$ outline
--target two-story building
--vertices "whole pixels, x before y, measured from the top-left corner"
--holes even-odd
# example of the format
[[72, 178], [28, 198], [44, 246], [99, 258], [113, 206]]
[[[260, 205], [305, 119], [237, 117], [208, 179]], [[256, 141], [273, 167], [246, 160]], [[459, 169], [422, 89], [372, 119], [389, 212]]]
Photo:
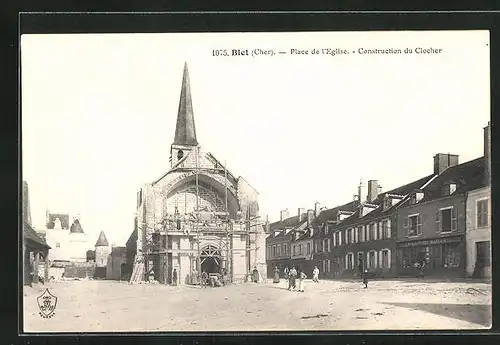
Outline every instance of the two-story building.
[[455, 276], [464, 276], [465, 270], [466, 193], [480, 185], [484, 175], [484, 158], [479, 158], [462, 164], [458, 164], [458, 156], [449, 154], [436, 154], [434, 158], [434, 174], [438, 176], [426, 186], [413, 191], [410, 196], [398, 210], [397, 246], [398, 254], [398, 275], [416, 275], [418, 271], [416, 264], [425, 264], [424, 275]]
[[285, 267], [289, 267], [291, 264], [291, 250], [290, 246], [293, 234], [292, 230], [303, 223], [302, 218], [303, 209], [299, 209], [299, 215], [290, 217], [288, 210], [282, 210], [280, 213], [280, 221], [269, 224], [269, 234], [266, 240], [266, 257], [267, 275], [269, 278], [273, 277], [275, 267], [277, 266], [282, 274]]
[[490, 184], [491, 178], [491, 161], [490, 157], [491, 145], [491, 131], [489, 123], [484, 129], [484, 158], [485, 172], [483, 180], [476, 189], [471, 190], [467, 193], [466, 210], [466, 277], [487, 278], [491, 277], [491, 188]]
[[397, 210], [412, 191], [417, 188], [422, 188], [432, 180], [434, 176], [430, 175], [384, 193], [380, 191], [380, 187], [377, 180], [368, 180], [368, 190], [365, 197], [361, 183], [358, 189], [357, 200], [361, 200], [354, 213], [343, 221], [333, 226], [332, 231], [333, 248], [331, 255], [334, 266], [334, 277], [350, 277], [359, 276], [365, 270], [369, 271], [372, 276], [383, 277], [392, 277], [397, 275], [395, 266]]
[[334, 227], [339, 225], [343, 221], [354, 213], [358, 206], [359, 202], [355, 200], [346, 204], [322, 211], [315, 219], [313, 223], [314, 231], [314, 265], [317, 266], [320, 271], [320, 278], [330, 279], [335, 277], [334, 273], [337, 270], [338, 262], [332, 260], [331, 254], [333, 246], [333, 240], [332, 236]]

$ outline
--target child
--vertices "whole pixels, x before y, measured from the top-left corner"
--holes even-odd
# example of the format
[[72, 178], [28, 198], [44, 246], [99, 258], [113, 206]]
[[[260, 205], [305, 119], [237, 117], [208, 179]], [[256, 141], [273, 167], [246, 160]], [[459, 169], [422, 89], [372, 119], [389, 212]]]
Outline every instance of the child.
[[304, 292], [304, 285], [305, 281], [304, 281], [307, 277], [305, 273], [302, 271], [299, 276], [299, 287], [298, 291], [300, 292]]

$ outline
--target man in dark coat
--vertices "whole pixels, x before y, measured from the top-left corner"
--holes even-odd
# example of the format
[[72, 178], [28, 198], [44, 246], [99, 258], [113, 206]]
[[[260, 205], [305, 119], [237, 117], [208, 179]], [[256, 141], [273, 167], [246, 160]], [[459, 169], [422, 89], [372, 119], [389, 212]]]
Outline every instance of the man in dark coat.
[[177, 274], [177, 270], [174, 268], [172, 275], [172, 282], [175, 287], [177, 284], [177, 278], [178, 280]]

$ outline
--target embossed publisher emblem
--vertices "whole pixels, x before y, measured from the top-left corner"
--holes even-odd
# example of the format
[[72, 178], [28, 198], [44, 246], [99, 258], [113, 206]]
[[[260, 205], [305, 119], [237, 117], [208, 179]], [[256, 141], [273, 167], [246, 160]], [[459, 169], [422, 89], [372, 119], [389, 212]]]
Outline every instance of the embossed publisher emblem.
[[52, 318], [55, 314], [55, 309], [57, 305], [57, 297], [53, 295], [50, 293], [48, 288], [47, 288], [42, 295], [41, 295], [37, 298], [37, 302], [40, 310], [39, 315], [44, 318]]

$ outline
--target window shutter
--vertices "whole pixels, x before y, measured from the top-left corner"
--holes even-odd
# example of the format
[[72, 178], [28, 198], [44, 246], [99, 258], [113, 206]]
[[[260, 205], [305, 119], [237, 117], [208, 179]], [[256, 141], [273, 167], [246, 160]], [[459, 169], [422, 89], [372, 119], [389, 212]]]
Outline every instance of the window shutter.
[[388, 268], [391, 268], [391, 251], [389, 248], [388, 253]]
[[379, 268], [384, 268], [383, 265], [383, 252], [381, 249], [378, 253], [379, 258], [378, 259], [379, 264]]
[[379, 235], [378, 233], [379, 229], [379, 225], [380, 224], [376, 223], [373, 225], [374, 229], [374, 236], [373, 240], [377, 240], [379, 239]]
[[452, 207], [452, 231], [457, 231], [458, 229], [457, 218], [458, 220], [458, 208], [454, 207], [453, 209]]
[[436, 213], [436, 230], [437, 232], [441, 232], [441, 212], [438, 210]]
[[374, 253], [374, 268], [376, 269], [378, 265], [378, 252], [376, 251], [372, 252]]
[[339, 234], [339, 241], [338, 245], [341, 246], [342, 244], [342, 230], [338, 232]]
[[367, 269], [368, 269], [372, 268], [369, 266], [371, 266], [370, 257], [370, 252], [367, 252], [366, 255], [366, 265]]
[[346, 253], [345, 258], [345, 268], [348, 269], [348, 256]]
[[408, 218], [405, 218], [403, 224], [403, 228], [405, 235], [405, 237], [408, 237], [409, 235], [408, 220]]
[[357, 243], [359, 240], [358, 232], [358, 228], [354, 228], [354, 243]]
[[387, 223], [386, 227], [387, 225], [387, 238], [391, 238], [391, 221], [392, 220], [388, 219], [386, 225]]
[[422, 219], [421, 215], [418, 215], [417, 218], [417, 234], [420, 235], [422, 234]]
[[337, 246], [336, 239], [336, 233], [334, 233], [333, 236], [333, 246], [336, 247]]

